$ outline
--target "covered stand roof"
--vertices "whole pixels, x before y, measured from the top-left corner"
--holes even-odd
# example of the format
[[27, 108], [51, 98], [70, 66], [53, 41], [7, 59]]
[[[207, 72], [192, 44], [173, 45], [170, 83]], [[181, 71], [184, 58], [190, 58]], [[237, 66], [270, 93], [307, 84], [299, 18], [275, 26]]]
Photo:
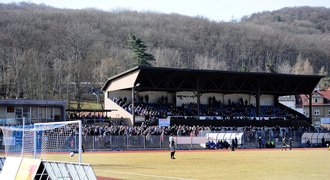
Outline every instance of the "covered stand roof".
[[[224, 93], [234, 93], [255, 94], [258, 92], [261, 94], [270, 94], [282, 96], [287, 95], [310, 94], [323, 76], [317, 75], [300, 75], [284, 74], [270, 73], [248, 72], [238, 72], [226, 71], [208, 70], [186, 69], [163, 68], [157, 67], [152, 67], [138, 66], [108, 79], [102, 88], [103, 92], [110, 86], [114, 86], [110, 90], [116, 90], [133, 88], [139, 82], [138, 91], [170, 91], [174, 92], [181, 91], [193, 91], [203, 93], [211, 92]], [[125, 80], [124, 84], [121, 88], [116, 81], [122, 81]]]

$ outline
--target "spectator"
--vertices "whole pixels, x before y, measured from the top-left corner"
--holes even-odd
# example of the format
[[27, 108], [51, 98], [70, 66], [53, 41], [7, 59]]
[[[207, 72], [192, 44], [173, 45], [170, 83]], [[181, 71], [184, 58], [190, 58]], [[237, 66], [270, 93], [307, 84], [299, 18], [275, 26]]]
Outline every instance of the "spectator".
[[234, 151], [235, 151], [235, 145], [236, 147], [235, 142], [235, 141], [236, 140], [232, 139], [231, 146], [231, 150]]
[[258, 139], [259, 149], [263, 148], [262, 147], [262, 140], [260, 136], [259, 137]]
[[238, 148], [238, 140], [236, 136], [234, 140], [235, 144], [235, 148]]
[[324, 137], [322, 137], [321, 142], [322, 147], [326, 147], [325, 141]]
[[289, 138], [289, 148], [291, 151], [292, 147], [293, 139], [291, 138]]
[[311, 147], [310, 140], [308, 139], [307, 138], [306, 147]]

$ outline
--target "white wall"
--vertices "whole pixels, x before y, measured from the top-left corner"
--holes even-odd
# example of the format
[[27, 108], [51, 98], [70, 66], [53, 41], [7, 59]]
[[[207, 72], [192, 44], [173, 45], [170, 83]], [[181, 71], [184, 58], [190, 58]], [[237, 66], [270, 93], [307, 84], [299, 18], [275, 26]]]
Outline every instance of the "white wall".
[[[231, 102], [238, 103], [241, 97], [242, 98], [244, 103], [246, 99], [249, 105], [250, 104], [256, 105], [256, 100], [254, 95], [242, 94], [231, 94], [211, 93], [206, 93], [201, 95], [200, 100], [201, 104], [208, 104], [208, 98], [214, 96], [218, 102], [219, 100], [224, 104], [228, 104], [228, 101], [230, 98]], [[185, 91], [183, 92], [177, 92], [176, 96], [177, 106], [181, 106], [184, 102], [186, 104], [193, 103], [197, 103], [197, 99], [196, 95], [192, 92]], [[260, 100], [260, 105], [269, 106], [275, 105], [274, 104], [274, 96], [272, 95], [261, 95]]]
[[204, 93], [206, 94], [202, 94], [202, 97], [201, 95], [200, 100], [201, 104], [208, 104], [209, 100], [208, 102], [209, 97], [215, 97], [216, 101], [220, 101], [222, 104], [224, 101], [224, 94], [220, 93]]
[[295, 101], [280, 101], [280, 103], [292, 109], [295, 109], [295, 103], [296, 105]]
[[149, 103], [158, 103], [158, 101], [162, 96], [166, 97], [167, 95], [168, 103], [169, 103], [173, 104], [174, 102], [174, 95], [175, 94], [164, 91], [147, 91], [143, 92], [139, 92], [138, 94], [143, 96], [143, 100], [145, 103], [145, 95], [149, 94], [148, 95], [149, 99]]
[[182, 106], [182, 104], [197, 103], [197, 99], [196, 95], [192, 92], [184, 91], [180, 92], [177, 92], [176, 95], [176, 106]]
[[246, 99], [247, 100], [249, 105], [250, 103], [249, 104], [250, 100], [250, 95], [244, 94], [226, 94], [224, 97], [224, 104], [228, 104], [228, 100], [230, 99], [232, 103], [239, 103], [239, 99], [242, 98], [243, 100], [244, 103]]
[[[272, 95], [261, 95], [260, 98], [260, 105], [263, 106], [270, 106], [274, 105], [274, 96]], [[251, 102], [250, 104], [256, 105], [256, 101], [255, 96], [251, 95], [250, 98], [250, 102]]]

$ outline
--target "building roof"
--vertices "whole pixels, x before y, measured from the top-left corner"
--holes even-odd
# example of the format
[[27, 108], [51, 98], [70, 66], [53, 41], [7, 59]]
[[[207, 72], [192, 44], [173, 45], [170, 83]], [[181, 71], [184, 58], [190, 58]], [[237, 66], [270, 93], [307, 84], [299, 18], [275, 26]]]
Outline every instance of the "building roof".
[[[322, 106], [326, 105], [328, 106], [330, 105], [329, 100], [330, 102], [330, 88], [326, 90], [314, 90], [313, 95], [313, 96], [315, 99], [318, 95], [321, 98], [327, 99], [329, 101], [320, 101], [316, 102], [312, 101], [312, 105], [315, 106]], [[308, 106], [309, 105], [309, 101], [307, 96], [303, 95], [300, 95], [301, 98], [304, 106]]]
[[325, 98], [330, 100], [330, 88], [326, 89], [328, 90], [318, 91], [319, 94]]
[[[283, 74], [271, 73], [249, 72], [238, 72], [228, 71], [208, 70], [186, 69], [138, 66], [110, 78], [109, 78], [102, 88], [103, 91], [107, 90], [112, 84], [116, 84], [116, 88], [118, 89], [118, 83], [113, 83], [117, 81], [125, 81], [124, 85], [121, 89], [130, 89], [139, 84], [138, 91], [171, 91], [175, 92], [182, 91], [193, 91], [203, 93], [211, 92], [218, 93], [239, 93], [254, 94], [258, 93], [263, 94], [270, 94], [282, 96], [286, 95], [310, 94], [323, 76], [317, 75], [301, 75]], [[131, 79], [126, 77], [131, 76]]]
[[62, 107], [66, 107], [67, 103], [65, 100], [41, 100], [23, 99], [1, 99], [0, 101], [0, 105], [15, 106], [45, 106]]

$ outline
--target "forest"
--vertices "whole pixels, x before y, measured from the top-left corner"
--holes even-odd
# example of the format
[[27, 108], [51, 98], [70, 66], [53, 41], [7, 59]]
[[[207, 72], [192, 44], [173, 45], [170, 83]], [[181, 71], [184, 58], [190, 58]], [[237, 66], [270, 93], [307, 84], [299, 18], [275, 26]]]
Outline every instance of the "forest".
[[203, 17], [192, 17], [175, 14], [165, 14], [154, 12], [139, 12], [124, 10], [105, 11], [94, 9], [75, 10], [54, 8], [49, 6], [29, 3], [20, 3], [0, 4], [0, 98], [58, 99], [64, 99], [70, 101], [84, 102], [87, 85], [92, 91], [100, 89], [108, 78], [133, 67], [139, 65], [134, 57], [134, 51], [128, 47], [129, 34], [133, 34], [143, 42], [148, 53], [154, 57], [150, 64], [156, 67], [167, 67], [193, 69], [199, 69], [296, 74], [319, 74], [327, 76], [322, 82], [321, 88], [329, 88], [330, 52], [330, 9], [322, 7], [305, 7], [285, 8], [275, 11], [268, 11], [256, 13], [230, 22], [223, 22], [213, 21]]

